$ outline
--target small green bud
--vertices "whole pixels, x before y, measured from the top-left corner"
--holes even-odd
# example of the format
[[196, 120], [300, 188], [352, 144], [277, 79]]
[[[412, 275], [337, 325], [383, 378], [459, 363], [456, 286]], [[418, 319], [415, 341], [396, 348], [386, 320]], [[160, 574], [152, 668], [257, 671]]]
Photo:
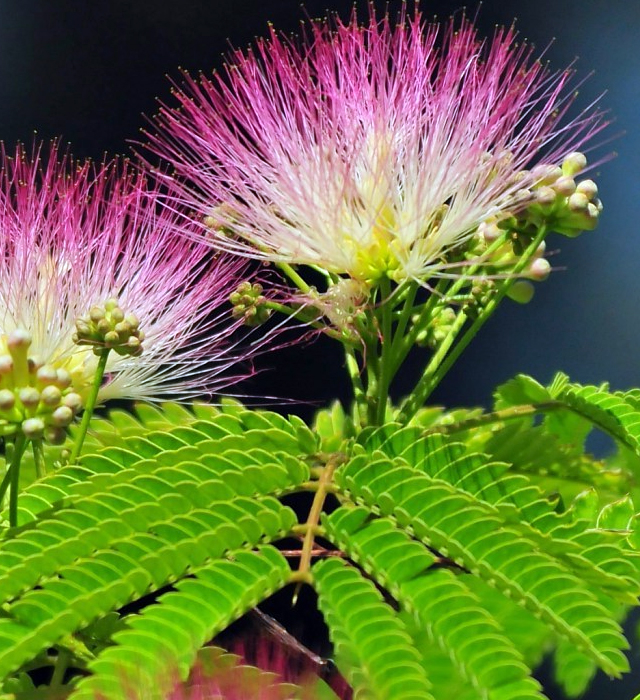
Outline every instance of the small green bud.
[[89, 312], [89, 316], [90, 320], [94, 323], [98, 323], [100, 321], [105, 318], [105, 310], [98, 306], [92, 306]]
[[518, 303], [525, 304], [530, 302], [534, 294], [534, 288], [532, 284], [525, 280], [516, 280], [511, 286], [507, 292], [507, 296]]

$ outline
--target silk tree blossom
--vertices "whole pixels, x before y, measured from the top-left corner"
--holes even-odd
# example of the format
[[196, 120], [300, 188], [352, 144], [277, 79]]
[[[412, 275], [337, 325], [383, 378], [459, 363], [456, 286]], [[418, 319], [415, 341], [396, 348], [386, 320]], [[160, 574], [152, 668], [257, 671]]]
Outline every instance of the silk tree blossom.
[[108, 354], [105, 379], [99, 391], [98, 401], [116, 398], [140, 399], [183, 398], [219, 390], [238, 378], [224, 372], [244, 355], [232, 340], [240, 321], [234, 321], [224, 303], [246, 269], [246, 262], [223, 255], [213, 256], [210, 247], [175, 234], [176, 215], [160, 205], [160, 195], [126, 164], [76, 163], [53, 145], [48, 154], [39, 146], [30, 157], [20, 145], [12, 158], [3, 149], [0, 179], [0, 336], [0, 360], [15, 372], [21, 363], [35, 376], [27, 383], [37, 388], [47, 382], [72, 395], [73, 410], [87, 397], [96, 371], [100, 346], [74, 343], [87, 318], [96, 318], [105, 307], [116, 329], [127, 327], [126, 342], [138, 343], [133, 352], [115, 350]]
[[158, 131], [149, 135], [149, 147], [157, 154], [169, 159], [184, 182], [180, 198], [199, 214], [219, 248], [274, 261], [311, 265], [370, 284], [380, 278], [423, 280], [448, 271], [447, 253], [473, 238], [480, 224], [516, 213], [530, 200], [530, 192], [550, 166], [555, 166], [603, 127], [602, 115], [592, 107], [571, 120], [566, 117], [573, 98], [572, 69], [554, 73], [536, 59], [530, 46], [517, 42], [514, 29], [498, 29], [490, 42], [480, 40], [472, 23], [465, 18], [442, 25], [423, 23], [420, 14], [401, 13], [397, 23], [376, 20], [372, 9], [367, 26], [359, 26], [355, 12], [346, 24], [337, 19], [311, 22], [298, 40], [274, 32], [247, 52], [234, 51], [222, 74], [196, 79], [186, 75], [184, 85], [175, 90], [178, 108], [162, 107], [157, 118]]

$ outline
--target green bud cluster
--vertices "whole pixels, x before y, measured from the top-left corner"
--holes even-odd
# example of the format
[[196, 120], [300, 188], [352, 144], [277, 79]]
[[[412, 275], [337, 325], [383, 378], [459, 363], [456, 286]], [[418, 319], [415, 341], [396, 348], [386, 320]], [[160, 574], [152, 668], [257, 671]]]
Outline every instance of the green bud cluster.
[[37, 357], [27, 354], [32, 341], [29, 334], [22, 330], [16, 330], [9, 334], [6, 341], [8, 354], [0, 355], [0, 434], [4, 437], [15, 435], [20, 430], [28, 439], [39, 440], [43, 439], [52, 444], [62, 444], [66, 436], [66, 430], [82, 407], [82, 398], [71, 389], [71, 376], [67, 371], [42, 363]]
[[[420, 331], [416, 337], [416, 343], [418, 346], [435, 348], [446, 338], [449, 333], [456, 318], [456, 313], [453, 308], [446, 306], [440, 306], [435, 312], [428, 326]], [[419, 319], [419, 314], [412, 319], [414, 323]]]
[[603, 206], [598, 197], [598, 186], [591, 180], [576, 182], [575, 178], [587, 165], [586, 157], [578, 152], [567, 155], [561, 166], [538, 166], [531, 171], [535, 184], [525, 192], [528, 204], [517, 216], [515, 222], [501, 222], [501, 226], [512, 223], [511, 228], [535, 231], [544, 225], [551, 230], [569, 237], [575, 237], [585, 230], [593, 230], [597, 225]]
[[142, 342], [145, 336], [139, 329], [139, 321], [134, 314], [127, 314], [120, 308], [116, 299], [111, 298], [105, 302], [103, 306], [93, 306], [90, 310], [88, 316], [81, 317], [76, 322], [76, 332], [73, 337], [73, 341], [79, 345], [88, 345], [93, 347], [93, 353], [100, 356], [105, 349], [112, 349], [120, 356], [139, 356], [142, 352]]
[[230, 295], [229, 299], [233, 307], [232, 312], [233, 319], [242, 319], [245, 325], [253, 327], [258, 326], [266, 322], [270, 316], [271, 312], [266, 304], [267, 300], [263, 295], [263, 287], [258, 283], [252, 283], [245, 281], [240, 284], [235, 291]]

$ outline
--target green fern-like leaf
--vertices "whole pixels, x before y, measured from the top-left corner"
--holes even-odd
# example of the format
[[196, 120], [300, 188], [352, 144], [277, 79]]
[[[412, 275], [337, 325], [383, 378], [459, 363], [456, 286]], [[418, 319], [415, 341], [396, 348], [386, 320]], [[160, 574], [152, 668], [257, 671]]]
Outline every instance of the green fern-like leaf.
[[404, 625], [391, 607], [385, 603], [376, 588], [351, 567], [335, 559], [330, 559], [319, 562], [312, 568], [319, 597], [319, 605], [330, 628], [339, 665], [347, 675], [354, 688], [357, 697], [384, 700], [432, 700], [429, 683], [420, 662], [420, 658]]

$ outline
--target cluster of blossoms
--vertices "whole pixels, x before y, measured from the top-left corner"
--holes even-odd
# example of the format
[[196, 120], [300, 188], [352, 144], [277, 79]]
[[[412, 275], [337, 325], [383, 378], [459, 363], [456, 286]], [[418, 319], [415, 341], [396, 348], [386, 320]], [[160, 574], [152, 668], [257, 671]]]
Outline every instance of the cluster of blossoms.
[[229, 318], [226, 300], [246, 271], [246, 262], [223, 255], [213, 256], [210, 248], [176, 232], [187, 227], [180, 215], [161, 205], [161, 195], [127, 164], [76, 164], [53, 143], [50, 153], [38, 148], [31, 157], [19, 146], [13, 158], [3, 152], [0, 179], [0, 258], [0, 335], [7, 354], [3, 356], [0, 418], [6, 436], [20, 423], [25, 433], [42, 435], [42, 426], [33, 419], [43, 422], [49, 437], [59, 442], [60, 433], [87, 399], [95, 377], [99, 356], [109, 349], [105, 377], [98, 393], [99, 402], [114, 398], [155, 399], [165, 396], [187, 397], [217, 390], [235, 379], [220, 373], [243, 356], [234, 343], [233, 332], [242, 323]]
[[15, 330], [1, 341], [4, 346], [5, 354], [0, 355], [0, 434], [4, 437], [13, 436], [19, 429], [28, 439], [45, 439], [52, 444], [60, 444], [65, 440], [66, 430], [83, 403], [81, 397], [71, 389], [71, 377], [66, 370], [42, 363], [38, 357], [30, 355], [31, 338], [25, 331]]
[[247, 53], [235, 51], [224, 73], [197, 80], [185, 75], [185, 85], [175, 91], [180, 106], [160, 109], [157, 132], [149, 134], [149, 148], [170, 161], [185, 182], [177, 196], [199, 215], [204, 229], [217, 247], [244, 255], [288, 264], [312, 266], [371, 288], [384, 276], [398, 283], [456, 274], [455, 253], [473, 242], [481, 225], [515, 216], [554, 218], [556, 230], [573, 235], [576, 227], [593, 228], [599, 209], [586, 183], [570, 192], [574, 172], [566, 159], [603, 126], [602, 115], [593, 109], [583, 113], [566, 126], [572, 70], [551, 73], [524, 43], [517, 43], [514, 29], [498, 29], [491, 43], [482, 42], [467, 19], [445, 25], [425, 25], [418, 13], [409, 17], [403, 10], [395, 26], [387, 16], [379, 22], [372, 9], [368, 25], [360, 26], [354, 11], [351, 22], [313, 22], [300, 41], [275, 33]]

